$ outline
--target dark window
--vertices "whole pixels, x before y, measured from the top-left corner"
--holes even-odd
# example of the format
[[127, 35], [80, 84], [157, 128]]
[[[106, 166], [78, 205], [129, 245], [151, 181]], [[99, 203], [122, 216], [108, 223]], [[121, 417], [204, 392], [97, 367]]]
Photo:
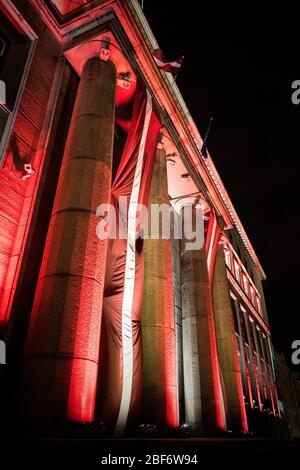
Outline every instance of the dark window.
[[242, 309], [240, 309], [240, 315], [241, 331], [244, 342], [248, 343], [248, 338], [246, 329], [244, 313]]
[[256, 351], [256, 343], [255, 343], [253, 327], [255, 327], [254, 323], [249, 319], [248, 326], [249, 324], [249, 332], [250, 342], [253, 351]]
[[231, 303], [233, 315], [235, 330], [239, 335], [238, 321], [237, 318], [237, 313], [235, 301], [232, 297], [230, 297], [231, 301]]
[[0, 104], [0, 138], [1, 140], [9, 115], [14, 109], [20, 86], [31, 42], [12, 25], [4, 13], [0, 12], [0, 79], [5, 85], [6, 96], [5, 103]]
[[256, 337], [257, 343], [257, 351], [259, 355], [262, 359], [262, 356], [263, 358], [261, 348], [259, 335], [259, 331], [255, 325], [254, 325]]

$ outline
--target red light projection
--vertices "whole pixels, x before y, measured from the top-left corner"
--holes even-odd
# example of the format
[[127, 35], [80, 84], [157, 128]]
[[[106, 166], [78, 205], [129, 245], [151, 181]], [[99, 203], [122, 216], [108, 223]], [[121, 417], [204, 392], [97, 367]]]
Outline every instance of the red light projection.
[[[20, 140], [13, 134], [11, 140], [8, 152], [4, 160], [4, 164], [0, 169], [0, 206], [1, 232], [0, 241], [2, 254], [0, 261], [0, 288], [1, 294], [0, 323], [8, 323], [10, 316], [10, 312], [14, 291], [17, 285], [18, 274], [20, 269], [27, 233], [29, 229], [28, 222], [33, 209], [33, 201], [37, 193], [36, 175], [26, 179], [22, 178], [22, 173], [24, 166], [23, 162], [28, 161], [29, 157], [24, 145], [19, 144]], [[39, 157], [35, 157], [35, 165], [39, 169]], [[18, 125], [18, 118], [15, 123]]]
[[208, 323], [209, 331], [210, 349], [212, 361], [213, 383], [214, 392], [216, 409], [216, 414], [217, 426], [219, 430], [226, 430], [225, 414], [221, 386], [218, 356], [217, 352], [217, 348], [215, 328], [212, 308], [209, 316]]
[[50, 0], [51, 3], [54, 7], [59, 13], [59, 14], [63, 16], [72, 12], [73, 11], [85, 6], [86, 5], [92, 1], [90, 0]]
[[[227, 229], [236, 227], [262, 278], [264, 274], [210, 157], [204, 163], [199, 156], [200, 136], [173, 79], [157, 70], [151, 53], [154, 41], [142, 16], [134, 15], [139, 2], [72, 0], [50, 0], [40, 3], [45, 29], [58, 49], [51, 56], [52, 76], [42, 55], [33, 59], [55, 79], [43, 93], [36, 124], [27, 114], [34, 104], [20, 100], [5, 166], [0, 168], [0, 222], [1, 228], [0, 289], [1, 295], [0, 326], [14, 325], [16, 289], [22, 290], [23, 262], [30, 258], [27, 247], [41, 194], [43, 178], [48, 179], [46, 154], [48, 145], [53, 145], [49, 159], [55, 163], [58, 152], [52, 141], [58, 131], [53, 123], [61, 111], [62, 119], [66, 116], [65, 100], [59, 109], [57, 103], [64, 93], [65, 75], [72, 74], [80, 83], [70, 126], [65, 124], [70, 136], [62, 145], [63, 160], [59, 180], [51, 189], [55, 203], [49, 205], [49, 219], [42, 220], [45, 238], [40, 244], [40, 257], [36, 263], [36, 272], [41, 268], [37, 285], [29, 275], [35, 293], [28, 330], [24, 327], [27, 343], [24, 358], [24, 375], [29, 385], [28, 406], [37, 422], [47, 421], [54, 413], [56, 421], [94, 422], [96, 395], [99, 394], [99, 414], [108, 427], [117, 428], [117, 436], [136, 428], [141, 419], [143, 372], [141, 320], [144, 275], [143, 266], [143, 250], [133, 237], [141, 227], [133, 224], [126, 240], [120, 244], [96, 239], [97, 207], [102, 202], [108, 203], [125, 192], [133, 205], [132, 220], [138, 203], [147, 199], [158, 135], [161, 129], [160, 114], [164, 125], [162, 147], [169, 151], [168, 195], [173, 205], [179, 207], [182, 201], [194, 203], [202, 191], [210, 214], [206, 239], [205, 280], [205, 334], [201, 337], [204, 322], [198, 330], [199, 344], [205, 339], [205, 346], [198, 356], [209, 371], [197, 381], [204, 389], [201, 405], [209, 403], [206, 412], [212, 432], [227, 429], [223, 378], [220, 366], [219, 336], [215, 324], [212, 292], [216, 254], [221, 231], [220, 224]], [[166, 302], [158, 306], [156, 326], [163, 331], [157, 339], [161, 370], [162, 412], [167, 428], [179, 428], [178, 366], [180, 351], [177, 358], [175, 328], [173, 287], [171, 283], [158, 286]], [[264, 308], [258, 291], [253, 301], [246, 291], [252, 283], [246, 276], [239, 281], [234, 270], [228, 268], [228, 279], [264, 332], [268, 333], [268, 326], [261, 314]], [[236, 337], [233, 329], [234, 358], [238, 398], [243, 432], [248, 432], [248, 427]], [[247, 364], [244, 388], [249, 388], [250, 406], [254, 407], [253, 393], [263, 411], [257, 367]], [[126, 157], [117, 168], [113, 168], [113, 141], [120, 138], [120, 154]], [[23, 165], [28, 162], [35, 170], [19, 179], [15, 152]], [[274, 414], [278, 401], [276, 386], [273, 380], [270, 398]], [[26, 84], [23, 93], [30, 101], [35, 92]], [[100, 335], [104, 331], [105, 354], [99, 353]], [[172, 278], [171, 254], [164, 266]], [[39, 75], [33, 82], [37, 89], [41, 79]], [[71, 115], [75, 93], [69, 101]], [[57, 15], [67, 16], [59, 23]], [[194, 298], [201, 298], [196, 288]], [[140, 92], [143, 99], [136, 105]], [[61, 60], [62, 51], [68, 63]], [[104, 31], [113, 24], [113, 31]], [[180, 178], [188, 172], [189, 178]], [[15, 134], [18, 142], [14, 145]]]
[[[238, 395], [239, 399], [240, 411], [242, 419], [242, 425], [243, 429], [241, 429], [245, 432], [248, 432], [248, 425], [246, 412], [244, 400], [243, 386], [242, 381], [242, 377], [240, 371], [240, 364], [239, 360], [238, 351], [237, 341], [234, 328], [232, 330], [232, 339], [234, 346], [234, 356], [235, 370], [239, 372], [236, 373], [236, 379], [238, 387]], [[251, 400], [252, 402], [252, 397]]]
[[65, 50], [65, 56], [80, 77], [81, 75], [83, 66], [89, 57], [97, 56], [100, 57], [101, 51], [105, 50], [108, 56], [108, 60], [111, 60], [114, 64], [116, 68], [117, 81], [116, 98], [116, 105], [117, 107], [126, 105], [134, 96], [136, 88], [136, 76], [113, 34], [109, 31], [94, 38], [69, 49]]

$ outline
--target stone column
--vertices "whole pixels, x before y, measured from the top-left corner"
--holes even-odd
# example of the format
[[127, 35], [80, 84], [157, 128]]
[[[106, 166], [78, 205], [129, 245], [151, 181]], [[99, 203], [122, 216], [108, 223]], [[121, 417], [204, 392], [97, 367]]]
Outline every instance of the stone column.
[[184, 377], [185, 421], [192, 426], [193, 434], [211, 434], [224, 427], [222, 411], [220, 384], [213, 318], [213, 309], [208, 276], [207, 261], [205, 246], [198, 250], [185, 250], [185, 241], [183, 236], [182, 244], [181, 261], [182, 318]]
[[219, 363], [222, 373], [225, 388], [227, 409], [226, 418], [228, 429], [236, 432], [247, 431], [247, 421], [243, 395], [242, 379], [241, 374], [235, 335], [234, 321], [230, 298], [230, 292], [226, 273], [226, 269], [222, 244], [220, 244], [217, 251], [213, 285], [214, 315]]
[[115, 105], [116, 74], [114, 64], [92, 57], [84, 66], [76, 99], [61, 169], [33, 306], [26, 346], [24, 365], [24, 375], [26, 399], [29, 416], [41, 423], [72, 421], [93, 421], [98, 369], [98, 360], [107, 241], [98, 239], [96, 233], [97, 218], [96, 211], [99, 204], [109, 202], [110, 197]]
[[161, 428], [174, 428], [178, 426], [178, 392], [176, 368], [176, 349], [174, 303], [172, 276], [172, 239], [162, 239], [162, 226], [158, 227], [158, 231], [154, 234], [154, 228], [150, 221], [150, 204], [164, 204], [169, 208], [166, 162], [166, 153], [163, 149], [157, 151], [154, 165], [149, 203], [149, 233], [151, 231], [151, 236], [155, 235], [157, 239], [149, 238], [144, 241], [144, 254], [145, 270], [143, 312], [142, 323], [143, 353], [143, 410], [145, 422], [156, 424]]
[[[175, 320], [176, 351], [177, 359], [177, 374], [178, 392], [179, 414], [179, 422], [184, 424], [184, 390], [183, 367], [183, 356], [182, 333], [182, 311], [181, 288], [181, 268], [180, 270], [181, 262], [181, 241], [173, 236], [172, 239], [172, 254], [173, 284], [174, 298]], [[176, 214], [176, 220], [174, 220], [174, 230], [176, 230], [181, 220], [180, 216]]]

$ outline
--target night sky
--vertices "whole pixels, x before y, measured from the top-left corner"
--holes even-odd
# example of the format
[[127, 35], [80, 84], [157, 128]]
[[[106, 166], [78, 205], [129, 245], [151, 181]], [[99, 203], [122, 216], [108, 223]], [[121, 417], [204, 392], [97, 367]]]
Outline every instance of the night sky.
[[298, 225], [299, 209], [299, 167], [300, 145], [299, 133], [300, 117], [300, 105], [294, 105], [291, 100], [291, 83], [300, 78], [298, 71], [299, 53], [296, 42], [282, 43], [282, 36], [273, 34], [252, 38], [238, 36], [234, 39], [215, 39], [213, 32], [209, 35], [203, 33], [198, 15], [193, 15], [191, 9], [180, 9], [171, 1], [155, 2], [145, 0], [144, 11], [162, 50], [167, 58], [172, 59], [185, 55], [185, 60], [177, 80], [177, 84], [203, 137], [211, 115], [214, 119], [208, 142], [208, 149], [267, 275], [267, 280], [264, 284], [266, 300], [274, 346], [278, 352], [284, 351], [288, 363], [291, 367], [291, 343], [296, 339], [300, 339], [300, 319], [299, 298], [300, 294]]

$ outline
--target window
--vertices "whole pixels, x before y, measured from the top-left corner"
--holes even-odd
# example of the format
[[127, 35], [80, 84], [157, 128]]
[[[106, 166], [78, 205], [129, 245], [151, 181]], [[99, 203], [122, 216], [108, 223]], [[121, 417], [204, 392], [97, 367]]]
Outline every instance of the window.
[[245, 274], [243, 274], [243, 282], [244, 290], [247, 296], [249, 296], [249, 282]]
[[252, 286], [250, 286], [250, 293], [251, 301], [254, 306], [256, 306], [255, 300], [255, 296], [254, 289], [253, 290]]
[[259, 297], [258, 296], [256, 297], [257, 309], [260, 315], [262, 314], [262, 310], [261, 301]]
[[256, 328], [254, 322], [254, 321], [249, 315], [249, 331], [251, 340], [252, 348], [254, 352], [258, 352], [257, 349], [256, 332]]
[[269, 345], [267, 336], [263, 334], [263, 341], [265, 349], [266, 355], [266, 361], [269, 367], [271, 368], [271, 358]]
[[244, 312], [240, 307], [240, 315], [241, 331], [243, 339], [244, 342], [248, 344], [248, 340], [246, 328], [245, 321]]
[[29, 64], [30, 53], [35, 42], [36, 37], [24, 21], [22, 21], [20, 15], [13, 6], [8, 3], [7, 10], [4, 15], [4, 12], [0, 11], [0, 80], [5, 90], [5, 102], [0, 103], [0, 162], [3, 155], [10, 131], [11, 125], [17, 104], [19, 100], [23, 83], [25, 82], [27, 70], [26, 64]]
[[256, 331], [255, 332], [257, 340], [257, 345], [258, 353], [262, 361], [263, 359], [263, 354], [261, 348], [260, 335], [260, 331], [257, 325], [255, 327]]
[[231, 255], [230, 251], [225, 249], [225, 262], [227, 266], [230, 270], [232, 270], [232, 266]]
[[240, 285], [241, 281], [241, 272], [240, 267], [237, 261], [235, 260], [234, 260], [235, 276], [237, 280], [239, 283]]
[[235, 331], [238, 335], [239, 333], [239, 329], [238, 325], [237, 312], [236, 304], [235, 300], [231, 297], [230, 296], [232, 310], [234, 322]]

